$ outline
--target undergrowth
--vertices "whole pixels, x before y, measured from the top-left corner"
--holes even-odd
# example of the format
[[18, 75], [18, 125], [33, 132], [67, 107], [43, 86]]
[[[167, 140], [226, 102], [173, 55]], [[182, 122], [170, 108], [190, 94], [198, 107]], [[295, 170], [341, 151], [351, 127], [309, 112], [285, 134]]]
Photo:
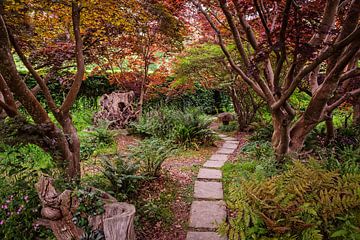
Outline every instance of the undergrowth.
[[141, 135], [145, 137], [150, 137], [168, 140], [177, 145], [186, 148], [197, 148], [201, 145], [212, 145], [215, 138], [215, 133], [209, 128], [212, 120], [205, 115], [198, 109], [187, 109], [183, 111], [168, 107], [163, 107], [158, 109], [153, 109], [143, 114], [138, 122], [131, 124], [129, 129], [132, 133]]
[[299, 161], [289, 161], [279, 170], [269, 144], [265, 142], [253, 142], [242, 148], [242, 155], [237, 163], [228, 163], [223, 167], [225, 188], [225, 198], [231, 213], [228, 222], [222, 224], [219, 229], [220, 233], [227, 235], [230, 239], [301, 239], [305, 240], [320, 239], [360, 239], [360, 231], [359, 227], [360, 221], [360, 173], [358, 163], [358, 149], [346, 148], [342, 154], [343, 158], [341, 162], [330, 159], [322, 162], [311, 158], [306, 164]]

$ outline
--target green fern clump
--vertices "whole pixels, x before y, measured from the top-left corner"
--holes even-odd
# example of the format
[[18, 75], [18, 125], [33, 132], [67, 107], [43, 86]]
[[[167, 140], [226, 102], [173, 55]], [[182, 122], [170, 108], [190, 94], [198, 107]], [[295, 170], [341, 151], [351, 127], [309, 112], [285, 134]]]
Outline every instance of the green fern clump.
[[215, 139], [215, 133], [210, 128], [211, 120], [198, 109], [193, 109], [189, 108], [184, 111], [169, 107], [163, 107], [158, 109], [154, 109], [144, 114], [137, 123], [130, 124], [130, 132], [151, 138], [158, 138], [164, 140], [169, 140], [178, 145], [187, 148], [197, 148], [201, 145], [212, 145]]
[[139, 163], [141, 173], [145, 176], [150, 177], [158, 177], [160, 174], [161, 167], [163, 163], [170, 155], [174, 150], [167, 141], [165, 142], [156, 138], [151, 138], [143, 140], [138, 146], [132, 148], [131, 151], [132, 152], [130, 157], [135, 161]]
[[139, 181], [146, 179], [143, 176], [139, 174], [140, 165], [132, 161], [126, 157], [121, 155], [117, 155], [117, 156], [111, 159], [107, 157], [103, 157], [103, 169], [104, 167], [103, 173], [105, 178], [110, 182], [111, 186], [111, 190], [118, 198], [123, 200], [127, 198], [129, 194], [136, 192]]
[[[316, 163], [304, 164], [296, 161], [285, 171], [280, 174], [260, 179], [254, 174], [240, 179], [232, 180], [225, 189], [229, 208], [236, 212], [235, 217], [231, 217], [228, 223], [224, 223], [220, 229], [221, 233], [227, 233], [230, 239], [261, 239], [265, 237], [273, 236], [277, 239], [290, 239], [294, 236], [298, 239], [310, 240], [315, 239], [328, 239], [331, 231], [335, 232], [339, 227], [338, 218], [360, 208], [360, 173], [349, 173], [342, 175], [337, 171], [330, 171], [322, 169], [320, 165]], [[227, 178], [225, 173], [225, 182], [232, 178]]]

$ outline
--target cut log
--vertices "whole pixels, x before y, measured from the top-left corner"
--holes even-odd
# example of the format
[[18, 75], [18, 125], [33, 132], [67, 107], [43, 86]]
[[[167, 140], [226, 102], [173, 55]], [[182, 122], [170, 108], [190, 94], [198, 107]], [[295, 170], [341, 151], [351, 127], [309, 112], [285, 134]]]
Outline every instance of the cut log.
[[114, 203], [105, 205], [104, 223], [103, 227], [106, 240], [135, 240], [134, 224], [135, 210], [135, 206], [125, 203]]

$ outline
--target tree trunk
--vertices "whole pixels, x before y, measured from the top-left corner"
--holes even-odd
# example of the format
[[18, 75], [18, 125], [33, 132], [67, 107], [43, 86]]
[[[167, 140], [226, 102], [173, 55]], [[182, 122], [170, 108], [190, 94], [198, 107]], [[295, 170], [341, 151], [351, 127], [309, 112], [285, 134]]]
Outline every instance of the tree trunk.
[[353, 105], [353, 125], [355, 125], [359, 126], [360, 124], [360, 96], [359, 96], [354, 100]]
[[[63, 128], [63, 131], [65, 135], [68, 139], [62, 147], [65, 159], [63, 159], [67, 162], [67, 166], [66, 169], [67, 175], [70, 179], [71, 180], [79, 180], [81, 175], [80, 166], [80, 142], [77, 131], [75, 127], [69, 114], [65, 114], [67, 115], [63, 116], [60, 122]], [[63, 140], [62, 143], [64, 143]]]
[[327, 144], [331, 142], [333, 139], [334, 141], [335, 135], [335, 130], [333, 122], [333, 118], [331, 115], [328, 119], [327, 118], [325, 122], [326, 124], [326, 142]]
[[277, 111], [273, 113], [272, 114], [272, 121], [274, 129], [273, 135], [272, 138], [272, 143], [273, 147], [275, 150], [276, 157], [279, 162], [283, 161], [284, 157], [288, 152], [289, 154], [290, 149], [289, 147], [291, 142], [290, 135], [290, 126], [289, 128], [290, 123], [289, 119], [280, 112], [282, 111]]

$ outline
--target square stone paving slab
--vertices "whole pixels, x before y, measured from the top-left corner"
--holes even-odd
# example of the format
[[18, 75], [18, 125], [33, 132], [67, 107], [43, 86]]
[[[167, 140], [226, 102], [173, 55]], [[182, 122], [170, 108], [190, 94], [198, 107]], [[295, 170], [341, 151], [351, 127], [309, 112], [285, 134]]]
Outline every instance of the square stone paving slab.
[[195, 198], [206, 199], [216, 200], [223, 199], [223, 192], [222, 183], [220, 182], [209, 182], [199, 181], [195, 181], [194, 194], [194, 196]]
[[231, 154], [235, 152], [235, 149], [223, 148], [221, 148], [215, 153], [220, 154]]
[[219, 236], [216, 232], [188, 232], [187, 235], [186, 240], [225, 240], [228, 238]]
[[224, 201], [220, 200], [221, 201], [193, 201], [192, 206], [191, 204], [190, 218], [190, 222], [189, 226], [193, 228], [201, 228], [216, 229], [218, 225], [224, 221], [226, 217], [226, 206]]
[[237, 144], [237, 145], [241, 142], [239, 141], [228, 141], [230, 140], [226, 141], [223, 143]]
[[222, 172], [220, 170], [214, 169], [201, 168], [199, 171], [197, 179], [207, 179], [220, 180], [222, 177]]
[[223, 138], [225, 141], [237, 141], [237, 139], [233, 137], [227, 137]]
[[206, 164], [202, 165], [207, 168], [220, 168], [224, 165], [225, 161], [214, 161], [210, 160], [204, 163]]
[[219, 134], [217, 135], [221, 138], [227, 138], [227, 136], [223, 134]]
[[238, 147], [238, 144], [229, 143], [225, 142], [222, 147], [222, 148], [235, 149]]
[[227, 161], [229, 158], [229, 156], [225, 154], [213, 154], [210, 158], [209, 160], [214, 161]]

